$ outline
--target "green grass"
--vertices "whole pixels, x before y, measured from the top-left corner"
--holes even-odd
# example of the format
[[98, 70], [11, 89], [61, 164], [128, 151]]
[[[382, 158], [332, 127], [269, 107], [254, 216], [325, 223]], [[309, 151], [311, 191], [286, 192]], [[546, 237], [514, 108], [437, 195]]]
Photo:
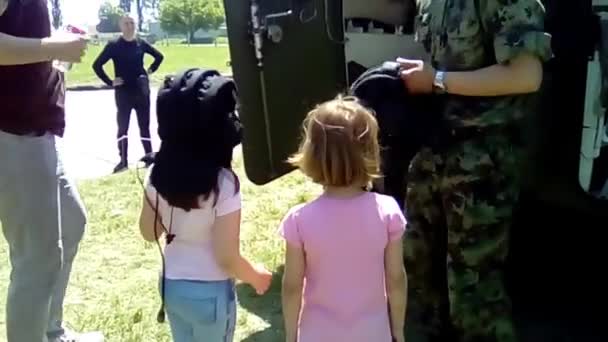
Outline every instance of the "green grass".
[[[164, 61], [158, 71], [152, 75], [152, 83], [156, 85], [163, 80], [165, 75], [172, 73], [184, 68], [193, 67], [202, 67], [216, 69], [222, 72], [230, 72], [230, 67], [226, 65], [230, 61], [228, 45], [195, 45], [173, 44], [165, 45], [159, 41], [155, 46], [165, 57]], [[101, 85], [103, 84], [97, 77], [92, 69], [93, 62], [97, 57], [103, 48], [103, 45], [90, 45], [82, 62], [74, 65], [72, 69], [67, 74], [66, 78], [68, 87], [83, 85]], [[111, 61], [105, 65], [106, 72], [112, 79], [114, 76], [113, 66]], [[145, 60], [145, 67], [149, 66], [153, 60], [152, 56], [146, 55]]]
[[[157, 279], [160, 266], [160, 259], [156, 245], [144, 242], [139, 235], [137, 224], [142, 192], [134, 171], [119, 175], [79, 183], [79, 189], [88, 211], [89, 221], [86, 234], [76, 259], [65, 305], [66, 319], [76, 330], [103, 330], [107, 342], [170, 341], [168, 324], [157, 324], [155, 318], [160, 303], [157, 288]], [[242, 252], [254, 262], [261, 262], [276, 273], [271, 290], [262, 297], [257, 296], [248, 286], [240, 284], [238, 290], [240, 303], [235, 341], [260, 342], [283, 341], [280, 295], [280, 284], [283, 244], [275, 232], [281, 218], [291, 206], [309, 200], [319, 192], [319, 187], [313, 184], [297, 171], [265, 186], [255, 186], [245, 178], [240, 154], [235, 163], [242, 182], [243, 201]], [[9, 271], [6, 243], [1, 243], [0, 248], [0, 260], [5, 260], [0, 265], [0, 307], [4, 307]], [[4, 310], [0, 310], [0, 341], [5, 341]]]

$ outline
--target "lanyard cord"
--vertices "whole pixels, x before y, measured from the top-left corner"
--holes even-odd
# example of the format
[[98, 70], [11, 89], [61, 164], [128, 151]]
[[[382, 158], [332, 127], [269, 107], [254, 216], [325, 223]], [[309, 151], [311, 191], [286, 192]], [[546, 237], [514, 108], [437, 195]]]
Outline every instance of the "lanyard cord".
[[156, 196], [155, 215], [154, 228], [155, 240], [159, 249], [162, 261], [161, 288], [161, 306], [157, 315], [157, 323], [165, 323], [165, 312], [164, 308], [165, 304], [165, 279], [166, 261], [159, 239], [157, 232], [157, 223], [160, 223], [166, 233], [166, 245], [169, 245], [173, 240], [176, 235], [171, 233], [172, 230], [174, 207], [171, 207], [170, 222], [168, 231], [161, 222], [158, 221], [158, 211], [159, 201], [160, 197], [157, 191]]
[[172, 230], [174, 207], [171, 207], [171, 209], [169, 229], [168, 230], [160, 220], [159, 222], [159, 203], [160, 197], [158, 192], [156, 192], [156, 204], [153, 204], [147, 195], [145, 186], [139, 175], [139, 168], [137, 169], [137, 178], [144, 192], [146, 201], [150, 207], [154, 208], [154, 234], [161, 258], [162, 267], [161, 280], [161, 306], [157, 315], [157, 323], [165, 323], [165, 312], [164, 308], [165, 296], [165, 274], [166, 262], [161, 244], [160, 244], [157, 226], [159, 223], [166, 235], [166, 245], [169, 245], [176, 236], [170, 231]]

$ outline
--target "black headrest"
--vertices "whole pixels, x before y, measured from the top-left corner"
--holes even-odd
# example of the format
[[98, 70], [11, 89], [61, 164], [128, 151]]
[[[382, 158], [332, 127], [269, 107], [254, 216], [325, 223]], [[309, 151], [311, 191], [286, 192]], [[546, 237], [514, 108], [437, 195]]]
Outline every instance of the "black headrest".
[[393, 139], [398, 139], [415, 143], [421, 143], [435, 124], [438, 112], [433, 104], [426, 95], [418, 95], [414, 96], [409, 94], [400, 76], [400, 63], [388, 61], [379, 66], [369, 69], [359, 76], [350, 89], [350, 94], [361, 100], [364, 105], [373, 110], [380, 126], [380, 140]]
[[235, 112], [237, 89], [234, 81], [230, 78], [221, 75], [217, 70], [194, 68], [189, 68], [178, 73], [167, 77], [158, 92], [157, 101], [158, 133], [163, 142], [193, 141], [191, 139], [204, 139], [206, 135], [216, 136], [221, 130], [223, 135], [228, 134], [231, 141], [234, 145], [240, 144], [241, 134], [241, 127]]

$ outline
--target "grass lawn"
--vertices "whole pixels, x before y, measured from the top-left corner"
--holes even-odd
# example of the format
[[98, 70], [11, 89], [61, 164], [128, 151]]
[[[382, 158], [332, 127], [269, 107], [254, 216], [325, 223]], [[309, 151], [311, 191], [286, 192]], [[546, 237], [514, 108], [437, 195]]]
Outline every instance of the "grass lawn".
[[[219, 70], [221, 72], [230, 72], [230, 67], [226, 66], [230, 59], [229, 54], [229, 50], [227, 45], [193, 45], [189, 46], [181, 44], [175, 44], [165, 45], [159, 42], [154, 46], [165, 55], [164, 61], [158, 71], [152, 75], [152, 80], [153, 84], [158, 84], [163, 80], [165, 75], [188, 67], [205, 67]], [[66, 74], [67, 84], [70, 87], [80, 85], [102, 85], [103, 83], [97, 77], [92, 69], [93, 62], [103, 49], [103, 45], [90, 45], [84, 58], [82, 63], [74, 65], [72, 69]], [[114, 77], [112, 62], [110, 60], [105, 66], [106, 73], [112, 78]], [[149, 66], [153, 60], [152, 56], [146, 55], [145, 60], [145, 67]]]
[[[157, 290], [157, 280], [160, 262], [157, 246], [143, 241], [139, 235], [137, 223], [142, 192], [134, 170], [120, 175], [79, 183], [81, 195], [87, 207], [89, 218], [88, 229], [75, 262], [73, 274], [66, 301], [66, 319], [77, 330], [102, 330], [108, 342], [170, 341], [168, 324], [157, 324], [156, 317], [160, 302]], [[320, 188], [310, 182], [299, 172], [295, 172], [263, 187], [256, 186], [245, 178], [240, 155], [235, 163], [242, 182], [243, 199], [242, 252], [256, 262], [261, 262], [277, 273], [272, 288], [266, 295], [259, 297], [247, 286], [240, 284], [238, 288], [240, 303], [235, 341], [260, 342], [283, 341], [282, 322], [280, 299], [280, 282], [283, 246], [281, 239], [275, 234], [279, 221], [291, 206], [309, 200], [319, 192]], [[9, 271], [6, 244], [0, 243], [0, 341], [5, 341], [4, 303]]]

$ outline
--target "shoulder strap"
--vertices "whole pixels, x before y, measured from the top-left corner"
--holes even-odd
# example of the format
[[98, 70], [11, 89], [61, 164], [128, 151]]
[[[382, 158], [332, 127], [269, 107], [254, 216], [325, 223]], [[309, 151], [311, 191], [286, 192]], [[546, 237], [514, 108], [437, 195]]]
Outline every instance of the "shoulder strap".
[[486, 49], [489, 49], [486, 51], [492, 51], [492, 56], [493, 54], [493, 37], [488, 32], [482, 11], [480, 5], [479, 0], [473, 0], [474, 2], [477, 17], [479, 21], [481, 30], [482, 30], [483, 40], [484, 45]]
[[474, 0], [474, 4], [476, 12], [477, 17], [480, 23], [480, 26], [483, 32], [483, 33], [485, 37], [487, 32], [485, 25], [485, 24], [482, 13], [480, 7], [479, 0]]

